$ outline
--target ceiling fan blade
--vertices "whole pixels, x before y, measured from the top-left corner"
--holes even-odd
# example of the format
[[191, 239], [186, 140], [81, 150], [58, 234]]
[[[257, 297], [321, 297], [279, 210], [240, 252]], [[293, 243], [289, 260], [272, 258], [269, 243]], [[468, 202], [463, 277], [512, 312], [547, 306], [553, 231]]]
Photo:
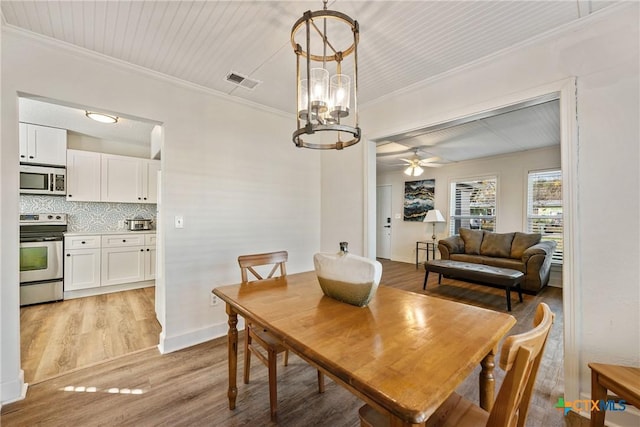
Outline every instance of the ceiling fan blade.
[[441, 159], [440, 157], [434, 156], [436, 157], [432, 157], [421, 159], [420, 160], [421, 163], [431, 163], [440, 161]]

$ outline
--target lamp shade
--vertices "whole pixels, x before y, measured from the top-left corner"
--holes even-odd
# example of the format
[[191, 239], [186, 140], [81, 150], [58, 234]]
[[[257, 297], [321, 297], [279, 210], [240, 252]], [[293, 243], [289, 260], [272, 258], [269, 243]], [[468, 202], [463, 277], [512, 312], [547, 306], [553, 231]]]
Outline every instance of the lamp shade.
[[445, 219], [439, 210], [436, 209], [428, 210], [423, 221], [423, 222], [430, 223], [444, 223]]

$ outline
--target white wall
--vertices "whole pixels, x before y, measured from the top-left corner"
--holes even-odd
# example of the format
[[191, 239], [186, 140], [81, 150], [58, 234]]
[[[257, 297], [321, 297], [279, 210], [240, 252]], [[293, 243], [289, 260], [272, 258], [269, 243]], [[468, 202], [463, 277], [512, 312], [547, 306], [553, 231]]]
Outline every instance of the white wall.
[[[496, 232], [525, 231], [527, 184], [528, 171], [556, 168], [560, 168], [560, 146], [546, 148], [457, 163], [438, 168], [425, 168], [425, 172], [419, 177], [408, 177], [402, 173], [403, 168], [399, 167], [397, 171], [378, 174], [377, 185], [392, 185], [392, 219], [391, 260], [415, 263], [415, 243], [419, 240], [431, 240], [433, 226], [419, 222], [403, 221], [404, 182], [425, 179], [435, 179], [435, 190], [434, 205], [448, 221], [449, 217], [449, 201], [450, 183], [456, 179], [489, 176], [498, 176]], [[449, 223], [436, 226], [437, 239], [448, 237]], [[425, 253], [421, 250], [420, 259], [424, 258]], [[396, 214], [401, 214], [400, 219], [395, 219]]]
[[144, 145], [127, 142], [103, 139], [74, 132], [67, 132], [67, 148], [79, 150], [121, 155], [134, 157], [147, 158], [153, 158], [150, 154], [150, 144]]
[[[214, 286], [238, 282], [240, 278], [236, 259], [239, 254], [285, 249], [289, 251], [288, 271], [292, 273], [312, 269], [312, 256], [320, 247], [320, 155], [317, 151], [297, 149], [291, 141], [295, 118], [231, 100], [227, 97], [170, 81], [98, 56], [33, 37], [12, 29], [2, 28], [2, 143], [0, 147], [1, 195], [0, 289], [2, 337], [0, 384], [4, 403], [20, 397], [22, 381], [19, 366], [18, 229], [18, 91], [90, 107], [98, 105], [107, 110], [153, 120], [164, 125], [165, 134], [162, 155], [162, 188], [160, 213], [165, 220], [162, 232], [165, 262], [163, 275], [165, 284], [166, 318], [160, 346], [166, 352], [227, 333], [227, 318], [223, 305], [209, 307], [209, 293]], [[174, 215], [184, 215], [184, 229], [173, 229]]]

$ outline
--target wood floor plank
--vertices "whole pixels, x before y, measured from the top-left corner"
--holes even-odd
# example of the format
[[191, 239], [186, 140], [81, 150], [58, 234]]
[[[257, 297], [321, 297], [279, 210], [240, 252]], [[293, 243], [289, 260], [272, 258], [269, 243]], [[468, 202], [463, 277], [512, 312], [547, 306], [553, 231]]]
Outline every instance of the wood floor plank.
[[[245, 385], [240, 380], [236, 410], [228, 410], [227, 389], [227, 341], [224, 337], [166, 355], [160, 355], [155, 348], [140, 351], [52, 378], [29, 387], [27, 399], [3, 407], [0, 419], [3, 426], [116, 426], [258, 426], [262, 425], [301, 426], [359, 426], [357, 410], [363, 403], [344, 389], [327, 379], [326, 393], [318, 395], [315, 370], [295, 355], [290, 356], [289, 367], [278, 366], [278, 423], [269, 422], [269, 408], [267, 370], [261, 363], [252, 365], [251, 384]], [[563, 392], [562, 289], [548, 288], [536, 296], [525, 295], [524, 303], [514, 301], [513, 314], [518, 321], [510, 334], [518, 333], [531, 327], [535, 306], [541, 301], [547, 302], [556, 315], [539, 373], [527, 426], [587, 426], [581, 417], [565, 417], [553, 406]], [[500, 290], [446, 279], [439, 287], [435, 277], [426, 291], [422, 291], [423, 270], [418, 270], [411, 264], [383, 261], [383, 284], [503, 311], [505, 310], [504, 295]], [[478, 369], [456, 390], [470, 400], [478, 401]], [[499, 388], [503, 378], [502, 370], [496, 368], [496, 382]], [[77, 387], [96, 387], [95, 392], [65, 390], [83, 390]], [[243, 354], [240, 350], [238, 363], [241, 367]]]

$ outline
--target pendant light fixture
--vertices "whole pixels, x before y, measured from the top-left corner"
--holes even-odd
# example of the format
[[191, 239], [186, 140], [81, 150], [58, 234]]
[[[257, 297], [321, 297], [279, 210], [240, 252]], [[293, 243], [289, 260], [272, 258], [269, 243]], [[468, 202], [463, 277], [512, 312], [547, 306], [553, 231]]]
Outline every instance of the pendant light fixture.
[[297, 128], [293, 135], [295, 146], [317, 149], [341, 149], [355, 144], [360, 141], [361, 131], [358, 125], [357, 98], [357, 46], [359, 38], [359, 27], [357, 22], [341, 12], [327, 10], [327, 0], [323, 0], [323, 10], [311, 12], [307, 11], [293, 26], [291, 33], [291, 41], [297, 60], [296, 76], [297, 100]]

